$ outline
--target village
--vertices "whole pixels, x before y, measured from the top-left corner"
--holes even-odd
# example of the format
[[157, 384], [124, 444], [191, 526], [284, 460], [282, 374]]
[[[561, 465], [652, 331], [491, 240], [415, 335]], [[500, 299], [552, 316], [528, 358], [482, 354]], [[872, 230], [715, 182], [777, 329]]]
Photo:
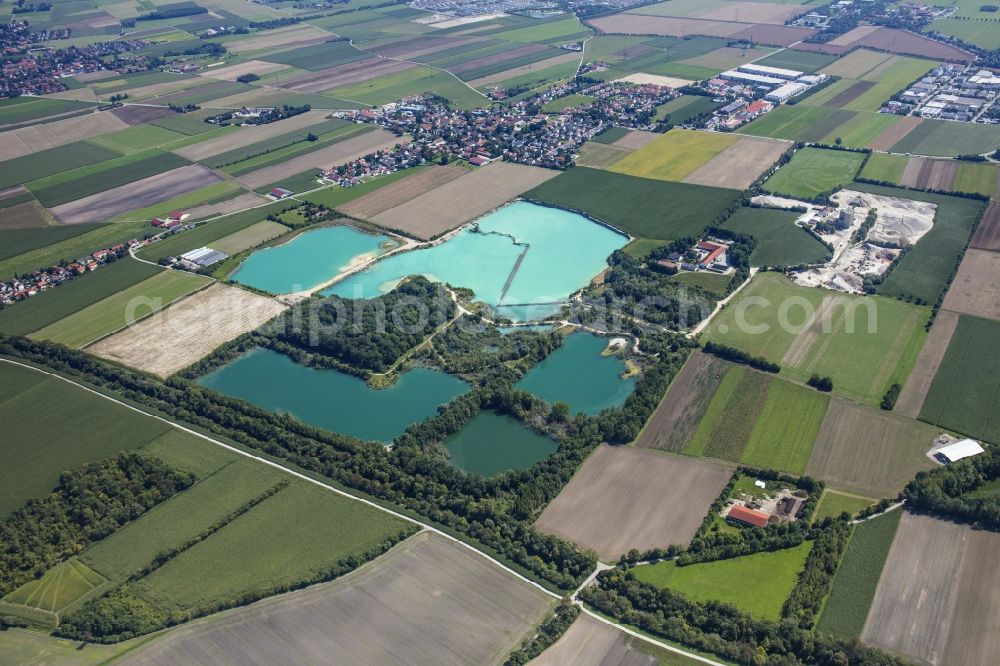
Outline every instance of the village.
[[37, 270], [25, 275], [16, 276], [5, 282], [0, 282], [0, 304], [6, 306], [36, 295], [85, 273], [96, 270], [103, 265], [111, 263], [126, 256], [130, 250], [142, 244], [136, 239], [132, 239], [124, 243], [119, 243], [111, 247], [99, 249], [87, 256], [64, 262], [50, 268]]

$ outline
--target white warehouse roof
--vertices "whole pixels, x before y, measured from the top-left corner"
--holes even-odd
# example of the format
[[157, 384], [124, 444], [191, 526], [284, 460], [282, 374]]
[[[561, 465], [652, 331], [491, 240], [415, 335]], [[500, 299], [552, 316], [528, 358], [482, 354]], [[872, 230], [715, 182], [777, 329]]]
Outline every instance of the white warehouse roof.
[[937, 451], [936, 455], [945, 458], [948, 462], [953, 462], [983, 453], [984, 449], [979, 443], [971, 439], [965, 439], [941, 448]]
[[732, 70], [724, 71], [718, 76], [727, 79], [760, 83], [771, 85], [781, 85], [787, 82], [783, 79]]
[[738, 67], [740, 71], [786, 79], [797, 79], [805, 73], [801, 71], [753, 64], [746, 64]]
[[791, 82], [781, 86], [765, 96], [766, 99], [780, 102], [800, 93], [808, 88], [805, 84], [795, 82]]

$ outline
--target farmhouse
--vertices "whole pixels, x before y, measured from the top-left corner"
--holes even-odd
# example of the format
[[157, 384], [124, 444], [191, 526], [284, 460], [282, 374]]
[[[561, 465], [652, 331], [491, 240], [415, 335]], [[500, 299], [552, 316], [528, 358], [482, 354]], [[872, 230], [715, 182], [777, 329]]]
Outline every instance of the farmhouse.
[[937, 451], [934, 455], [941, 463], [947, 464], [983, 453], [985, 449], [977, 442], [968, 438], [943, 447]]
[[762, 527], [767, 526], [770, 516], [766, 513], [748, 508], [740, 504], [733, 504], [725, 519], [754, 527]]
[[292, 191], [281, 187], [276, 187], [269, 192], [269, 196], [277, 200], [286, 199], [284, 198], [290, 197], [293, 193]]

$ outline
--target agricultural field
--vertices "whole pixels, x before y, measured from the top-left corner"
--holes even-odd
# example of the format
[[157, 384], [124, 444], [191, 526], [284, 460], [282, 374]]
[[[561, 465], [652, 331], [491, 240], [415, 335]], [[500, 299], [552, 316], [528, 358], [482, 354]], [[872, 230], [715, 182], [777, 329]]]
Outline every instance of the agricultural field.
[[288, 232], [289, 228], [280, 223], [264, 220], [242, 230], [213, 242], [212, 247], [231, 256], [252, 248], [279, 237]]
[[923, 423], [888, 412], [833, 397], [818, 433], [812, 453], [805, 468], [805, 474], [824, 480], [833, 488], [869, 497], [891, 497], [897, 493], [920, 471], [931, 469], [936, 465], [926, 456], [940, 430]]
[[908, 656], [913, 659], [932, 664], [960, 664], [989, 663], [1000, 650], [1000, 634], [993, 631], [980, 631], [983, 618], [992, 618], [1000, 596], [1000, 568], [995, 566], [996, 551], [1000, 544], [1000, 537], [989, 531], [975, 531], [965, 526], [925, 516], [906, 513], [902, 518], [860, 638], [862, 642]]
[[212, 219], [192, 229], [158, 241], [139, 250], [137, 256], [148, 261], [156, 261], [167, 256], [176, 256], [193, 249], [209, 245], [264, 220], [270, 214], [279, 212], [289, 206], [289, 202], [275, 202], [268, 205], [253, 208]]
[[120, 157], [122, 153], [116, 150], [89, 145], [86, 141], [68, 144], [5, 161], [3, 170], [0, 174], [0, 189], [36, 180], [62, 172], [97, 164]]
[[945, 157], [968, 154], [977, 154], [995, 149], [1000, 145], [1000, 126], [969, 123], [958, 123], [941, 120], [925, 119], [920, 124], [907, 134], [891, 148], [893, 152]]
[[705, 271], [693, 272], [683, 272], [671, 277], [671, 281], [692, 286], [698, 287], [707, 292], [713, 294], [720, 299], [726, 296], [728, 288], [733, 278], [728, 275], [722, 275]]
[[836, 518], [846, 512], [851, 516], [855, 516], [861, 511], [875, 503], [875, 499], [840, 492], [835, 490], [827, 489], [823, 494], [812, 521], [817, 522], [827, 517]]
[[855, 527], [817, 626], [818, 630], [833, 634], [847, 639], [858, 639], [862, 632], [888, 555], [904, 511], [897, 510], [868, 520]]
[[[832, 377], [834, 393], [870, 404], [877, 404], [892, 383], [904, 384], [926, 337], [924, 325], [930, 314], [929, 309], [882, 297], [859, 297], [797, 286], [781, 274], [763, 273], [757, 275], [746, 289], [716, 317], [701, 338], [734, 347], [755, 356], [762, 356], [782, 366], [782, 373], [795, 380], [805, 381], [813, 374]], [[779, 324], [782, 317], [786, 325]]]
[[143, 281], [133, 285], [32, 333], [29, 338], [52, 341], [73, 348], [82, 347], [125, 327], [210, 283], [210, 279], [199, 275], [172, 270], [161, 272]]
[[834, 84], [807, 98], [803, 103], [808, 106], [828, 106], [856, 111], [876, 112], [886, 100], [920, 78], [936, 65], [933, 61], [894, 55], [887, 58], [870, 69], [854, 77], [841, 74], [842, 78]]
[[973, 437], [996, 443], [1000, 441], [1000, 423], [992, 416], [997, 413], [998, 387], [1000, 380], [1000, 359], [992, 351], [1000, 333], [1000, 322], [962, 314], [920, 411], [921, 420]]
[[746, 125], [738, 129], [737, 133], [785, 140], [819, 142], [843, 124], [854, 117], [853, 111], [824, 107], [808, 107], [798, 104], [793, 106], [783, 105]]
[[[0, 470], [0, 516], [10, 513], [31, 499], [43, 497], [53, 489], [64, 471], [125, 451], [136, 449], [158, 438], [171, 429], [168, 424], [145, 416], [91, 393], [63, 380], [36, 370], [0, 361], [0, 415], [5, 425], [5, 436], [0, 442], [0, 450], [6, 463]], [[51, 418], [51, 404], [60, 404], [59, 418]]]
[[48, 326], [75, 313], [157, 275], [164, 269], [127, 258], [102, 267], [96, 271], [86, 273], [66, 283], [11, 306], [0, 310], [0, 333], [15, 335], [25, 335]]
[[[603, 561], [614, 561], [633, 547], [642, 550], [674, 544], [685, 544], [693, 537], [709, 507], [730, 479], [731, 469], [717, 464], [680, 458], [652, 451], [629, 448], [614, 448], [603, 444], [592, 454], [555, 499], [545, 509], [535, 524], [539, 530], [563, 537], [583, 548], [594, 549]], [[662, 507], [684, 502], [685, 511], [663, 511]]]
[[405, 203], [416, 197], [429, 192], [469, 173], [467, 169], [453, 165], [412, 169], [401, 178], [385, 184], [372, 192], [351, 200], [338, 208], [340, 212], [357, 219], [369, 219], [385, 211]]
[[858, 176], [868, 179], [881, 181], [899, 185], [911, 158], [904, 155], [882, 153], [872, 153]]
[[480, 216], [525, 192], [532, 192], [545, 182], [558, 177], [559, 173], [552, 170], [507, 162], [495, 162], [476, 169], [416, 196], [411, 199], [371, 216], [370, 221], [378, 226], [424, 240], [435, 237]]
[[4, 597], [3, 602], [20, 605], [52, 613], [58, 613], [85, 595], [106, 582], [105, 578], [85, 565], [77, 559], [69, 559], [50, 569], [40, 578], [27, 583]]
[[729, 365], [697, 428], [683, 452], [688, 455], [704, 456], [738, 462], [749, 441], [754, 426], [763, 410], [773, 377], [739, 366]]
[[737, 141], [737, 137], [728, 135], [680, 129], [675, 128], [625, 158], [611, 167], [611, 171], [625, 175], [671, 181], [680, 181]]
[[578, 666], [600, 666], [604, 664], [625, 664], [632, 666], [695, 666], [701, 662], [663, 649], [621, 631], [587, 614], [581, 614], [558, 640], [530, 663], [534, 666], [562, 666], [569, 663]]
[[751, 265], [758, 266], [793, 266], [801, 263], [810, 264], [823, 262], [830, 254], [825, 245], [805, 230], [795, 225], [795, 221], [800, 214], [790, 211], [764, 208], [744, 207], [739, 209], [721, 225], [735, 232], [750, 235], [756, 240], [757, 244], [750, 257]]
[[939, 369], [961, 317], [956, 313], [945, 310], [938, 310], [926, 340], [909, 378], [903, 387], [893, 411], [903, 416], [914, 419], [918, 418], [924, 402]]
[[317, 586], [187, 625], [150, 642], [129, 655], [132, 663], [148, 665], [175, 663], [179, 659], [201, 662], [224, 649], [229, 658], [248, 660], [264, 651], [296, 661], [309, 661], [315, 658], [351, 659], [358, 655], [370, 655], [375, 644], [385, 660], [451, 664], [499, 662], [531, 632], [556, 600], [495, 566], [470, 549], [438, 535], [423, 533], [407, 540], [367, 566], [332, 583]]
[[837, 187], [843, 186], [851, 183], [861, 167], [865, 157], [863, 153], [819, 149], [806, 147], [796, 152], [791, 161], [781, 167], [764, 183], [763, 187], [766, 191], [795, 198], [813, 199]]
[[44, 248], [100, 228], [104, 225], [83, 225], [72, 227], [54, 225], [48, 226], [41, 226], [37, 224], [37, 220], [29, 220], [29, 224], [23, 226], [17, 222], [25, 220], [24, 215], [17, 216], [13, 222], [8, 219], [8, 215], [16, 215], [18, 207], [27, 205], [32, 206], [38, 205], [28, 194], [28, 200], [22, 203], [2, 208], [4, 219], [0, 224], [0, 238], [3, 242], [0, 252], [0, 261], [14, 258], [25, 253]]
[[689, 357], [683, 368], [674, 379], [659, 406], [650, 418], [634, 445], [640, 448], [649, 448], [678, 453], [682, 451], [696, 431], [700, 422], [728, 367], [727, 363], [713, 356], [695, 350]]
[[638, 237], [668, 240], [689, 236], [698, 236], [711, 221], [720, 215], [740, 196], [738, 191], [680, 183], [666, 182], [581, 167], [576, 167], [560, 174], [545, 184], [523, 193], [526, 198], [582, 212], [625, 232]]
[[635, 567], [630, 571], [641, 581], [680, 592], [697, 601], [718, 601], [732, 604], [759, 619], [779, 620], [782, 606], [792, 590], [812, 546], [811, 542], [805, 542], [793, 548], [677, 567], [676, 561], [667, 561]]
[[987, 250], [1000, 250], [1000, 202], [992, 202], [984, 213], [980, 223], [977, 227], [971, 243], [971, 247]]
[[788, 150], [792, 147], [789, 143], [770, 139], [746, 136], [740, 138], [709, 161], [690, 173], [682, 181], [686, 183], [742, 190], [747, 189], [765, 173]]
[[965, 254], [957, 272], [946, 294], [941, 307], [957, 313], [1000, 320], [1000, 254], [986, 250], [968, 249]]
[[915, 193], [903, 189], [858, 183], [854, 183], [852, 189], [878, 195], [917, 200], [938, 205], [933, 227], [906, 255], [893, 270], [892, 274], [879, 286], [877, 294], [926, 303], [935, 303], [947, 286], [949, 278], [986, 207], [985, 203], [977, 200], [931, 193]]

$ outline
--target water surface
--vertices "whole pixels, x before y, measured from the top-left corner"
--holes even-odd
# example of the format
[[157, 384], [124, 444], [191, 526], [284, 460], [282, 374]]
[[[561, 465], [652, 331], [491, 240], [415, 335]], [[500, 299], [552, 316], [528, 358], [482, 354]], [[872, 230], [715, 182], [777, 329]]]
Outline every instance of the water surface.
[[529, 429], [514, 418], [489, 411], [485, 411], [476, 415], [458, 432], [445, 439], [443, 444], [451, 454], [449, 461], [452, 465], [465, 471], [490, 476], [513, 469], [524, 469], [545, 458], [558, 449], [558, 443]]
[[286, 243], [257, 251], [249, 256], [230, 277], [234, 280], [243, 284], [277, 294], [308, 290], [334, 277], [356, 263], [381, 254], [396, 245], [388, 236], [367, 234], [349, 226], [332, 226], [305, 231]]
[[395, 384], [385, 389], [372, 389], [362, 379], [330, 369], [311, 368], [298, 364], [288, 357], [268, 349], [256, 348], [199, 379], [199, 384], [275, 412], [288, 413], [307, 424], [364, 439], [389, 443], [410, 424], [419, 422], [436, 413], [437, 407], [466, 392], [469, 386], [456, 377], [430, 369], [414, 368], [401, 375]]

